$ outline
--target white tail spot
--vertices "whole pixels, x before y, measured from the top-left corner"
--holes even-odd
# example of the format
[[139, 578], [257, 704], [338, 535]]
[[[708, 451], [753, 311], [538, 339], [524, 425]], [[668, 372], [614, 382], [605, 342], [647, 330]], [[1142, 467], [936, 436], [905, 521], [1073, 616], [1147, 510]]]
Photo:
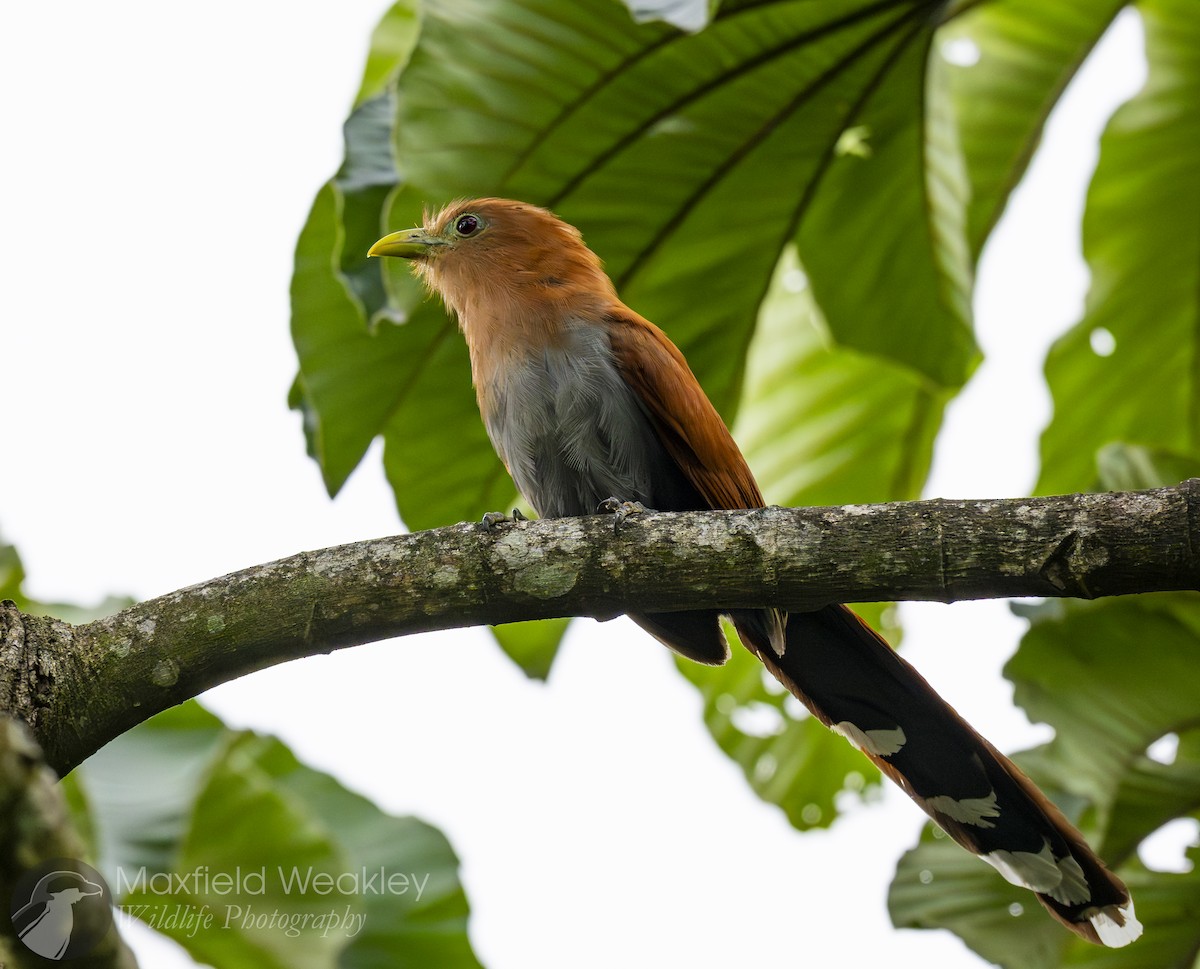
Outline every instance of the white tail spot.
[[1036, 854], [1031, 852], [1011, 852], [999, 850], [979, 856], [985, 861], [992, 865], [1011, 883], [1048, 896], [1063, 904], [1080, 904], [1089, 901], [1090, 895], [1082, 869], [1073, 857], [1056, 858], [1048, 841], [1044, 839], [1042, 850]]
[[983, 828], [995, 828], [994, 824], [988, 819], [1000, 817], [1000, 810], [997, 803], [997, 795], [993, 789], [986, 797], [976, 798], [956, 799], [947, 795], [937, 796], [925, 799], [926, 805], [953, 820]]
[[1062, 880], [1062, 875], [1056, 864], [1048, 841], [1044, 841], [1044, 846], [1041, 852], [1036, 854], [1029, 852], [1011, 852], [999, 850], [979, 856], [998, 870], [1004, 878], [1012, 884], [1041, 893], [1048, 893], [1057, 888]]
[[1052, 898], [1065, 904], [1069, 904], [1085, 901], [1090, 898], [1090, 891], [1087, 885], [1086, 878], [1079, 864], [1073, 856], [1068, 856], [1057, 860], [1057, 865], [1062, 875], [1062, 881], [1058, 888], [1049, 893]]
[[874, 756], [885, 757], [895, 754], [904, 746], [907, 738], [902, 728], [868, 730], [864, 731], [849, 721], [842, 721], [831, 726], [832, 730], [842, 736], [857, 749]]

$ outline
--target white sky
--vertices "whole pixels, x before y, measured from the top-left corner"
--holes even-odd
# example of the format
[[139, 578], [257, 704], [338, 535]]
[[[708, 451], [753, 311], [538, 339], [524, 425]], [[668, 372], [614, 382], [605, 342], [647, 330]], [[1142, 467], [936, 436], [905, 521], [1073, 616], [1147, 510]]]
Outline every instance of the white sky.
[[[314, 192], [340, 161], [340, 126], [355, 90], [369, 33], [385, 0], [180, 4], [46, 0], [4, 6], [0, 15], [0, 192], [4, 193], [0, 237], [0, 408], [9, 437], [0, 474], [0, 529], [23, 553], [33, 596], [87, 603], [111, 592], [146, 597], [292, 552], [393, 533], [398, 521], [374, 451], [335, 502], [328, 501], [284, 399], [296, 365], [287, 332], [291, 251]], [[490, 969], [631, 965], [830, 964], [964, 967], [982, 964], [949, 935], [893, 931], [883, 905], [894, 861], [914, 841], [924, 815], [892, 789], [881, 807], [852, 811], [829, 832], [796, 835], [775, 808], [759, 803], [701, 728], [699, 698], [674, 672], [667, 653], [623, 622], [577, 625], [546, 688], [526, 681], [479, 630], [376, 644], [267, 671], [210, 692], [205, 701], [234, 724], [277, 732], [305, 759], [397, 813], [415, 813], [445, 829], [463, 859], [476, 951]], [[1078, 257], [1078, 218], [1102, 120], [1140, 82], [1137, 23], [1125, 21], [1056, 114], [1033, 172], [987, 252], [979, 279], [978, 322], [988, 362], [951, 411], [928, 495], [987, 497], [1025, 494], [1034, 478], [1036, 434], [1049, 413], [1039, 369], [1047, 343], [1079, 314], [1086, 274]], [[997, 672], [1021, 628], [1001, 603], [906, 606], [908, 656], [969, 719], [1004, 750], [1019, 749], [1044, 736], [1026, 723]], [[176, 957], [136, 934], [145, 965], [170, 966]]]

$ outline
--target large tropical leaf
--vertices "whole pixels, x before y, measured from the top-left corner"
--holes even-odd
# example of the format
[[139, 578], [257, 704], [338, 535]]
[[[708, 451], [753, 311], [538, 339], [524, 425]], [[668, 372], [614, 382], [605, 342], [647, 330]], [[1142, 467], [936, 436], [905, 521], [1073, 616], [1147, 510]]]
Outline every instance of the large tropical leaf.
[[976, 259], [1038, 144], [1045, 121], [1067, 85], [1118, 12], [1126, 6], [1126, 0], [1062, 0], [1051, 4], [1040, 0], [1006, 0], [1002, 2], [967, 3], [964, 12], [946, 24], [937, 36], [941, 56], [935, 63], [938, 70], [929, 93], [930, 99], [951, 98], [957, 134], [970, 186], [970, 199], [967, 209], [967, 238]]
[[[632, 305], [664, 326], [684, 349], [709, 393], [727, 413], [735, 407], [758, 308], [782, 250], [808, 216], [831, 231], [817, 252], [809, 232], [814, 289], [827, 295], [830, 331], [872, 352], [896, 357], [945, 387], [960, 385], [976, 357], [965, 322], [970, 270], [964, 256], [962, 198], [930, 181], [930, 191], [910, 191], [923, 180], [923, 64], [939, 3], [916, 0], [724, 4], [706, 30], [689, 34], [660, 23], [638, 24], [612, 0], [561, 4], [543, 0], [432, 0], [424, 6], [421, 31], [408, 60], [395, 59], [395, 163], [376, 147], [393, 126], [384, 109], [391, 94], [373, 93], [347, 125], [348, 160], [328, 199], [319, 199], [298, 253], [295, 301], [303, 394], [329, 486], [335, 491], [376, 433], [387, 438], [387, 466], [405, 521], [416, 526], [475, 516], [506, 495], [473, 411], [462, 350], [435, 308], [417, 309], [420, 297], [402, 265], [364, 269], [349, 248], [381, 228], [418, 222], [422, 202], [438, 203], [462, 194], [507, 194], [551, 205], [582, 227]], [[849, 191], [859, 198], [851, 221], [834, 214], [833, 203]], [[377, 306], [371, 271], [387, 273], [388, 307]], [[846, 131], [859, 131], [871, 157], [847, 149]], [[381, 214], [378, 190], [403, 183]], [[345, 185], [372, 186], [349, 206]], [[888, 301], [871, 295], [886, 284]]]
[[[469, 388], [465, 349], [440, 309], [422, 298], [403, 265], [365, 265], [364, 249], [381, 228], [419, 222], [423, 204], [465, 194], [507, 194], [549, 204], [585, 229], [628, 301], [669, 329], [718, 405], [734, 411], [759, 306], [782, 250], [810, 209], [834, 225], [814, 256], [843, 338], [884, 356], [891, 354], [932, 379], [922, 403], [961, 383], [975, 359], [964, 310], [970, 273], [961, 243], [962, 201], [954, 192], [905, 193], [905, 181], [922, 178], [922, 69], [937, 3], [900, 0], [881, 2], [726, 4], [706, 30], [691, 35], [661, 23], [638, 24], [612, 0], [564, 5], [543, 0], [439, 0], [425, 4], [420, 34], [411, 49], [395, 40], [373, 59], [362, 99], [347, 125], [347, 162], [316, 202], [298, 249], [292, 304], [301, 371], [294, 400], [306, 411], [311, 443], [331, 491], [338, 488], [377, 433], [385, 437], [385, 467], [406, 524], [424, 528], [508, 506], [513, 489], [485, 439]], [[787, 402], [811, 406], [775, 416], [796, 426], [811, 422], [807, 458], [844, 461], [845, 443], [826, 436], [831, 455], [811, 451], [846, 415], [834, 396]], [[501, 640], [530, 674], [548, 668], [554, 639], [514, 630]], [[920, 477], [941, 404], [924, 412], [904, 483]], [[874, 157], [850, 157], [842, 150], [845, 132], [862, 120]], [[863, 199], [852, 225], [836, 215], [832, 202], [848, 191]], [[892, 407], [889, 383], [874, 394], [878, 414], [904, 414]], [[879, 439], [896, 421], [857, 425]], [[894, 295], [885, 303], [869, 295], [885, 284]], [[382, 149], [395, 130], [395, 158]]]
[[[704, 701], [704, 722], [719, 747], [742, 768], [749, 786], [763, 799], [780, 806], [793, 826], [801, 830], [829, 826], [840, 814], [839, 794], [846, 790], [858, 796], [869, 792], [880, 784], [880, 772], [860, 753], [806, 712], [799, 702], [784, 690], [749, 652], [736, 646], [729, 661], [719, 668], [704, 667], [680, 659], [676, 662], [682, 674], [696, 685]], [[733, 628], [727, 627], [727, 635], [735, 642]]]
[[422, 297], [415, 285], [390, 310], [378, 271], [367, 262], [366, 249], [377, 236], [382, 212], [398, 182], [390, 144], [395, 102], [389, 86], [407, 59], [417, 36], [415, 0], [401, 0], [391, 8], [374, 31], [360, 92], [344, 128], [346, 156], [340, 171], [319, 191], [297, 244], [291, 290], [292, 334], [301, 369], [288, 402], [303, 414], [310, 455], [318, 461], [329, 493], [337, 493], [404, 393], [407, 367], [415, 357], [409, 334], [399, 327], [376, 327], [368, 324], [379, 314], [400, 322]]
[[733, 430], [769, 502], [792, 506], [900, 500], [918, 498], [930, 466], [932, 447], [950, 391], [942, 390], [905, 365], [842, 346], [833, 337], [807, 283], [808, 277], [790, 249], [783, 259], [761, 313], [746, 365], [746, 383]]
[[1122, 597], [1091, 602], [1053, 602], [1039, 608], [1022, 610], [1036, 620], [1005, 672], [1016, 686], [1015, 699], [1032, 718], [1052, 724], [1058, 734], [1048, 749], [1061, 766], [1060, 785], [1088, 798], [1098, 813], [1098, 823], [1106, 827], [1126, 772], [1153, 742], [1165, 735], [1200, 725], [1200, 595]]
[[943, 98], [925, 98], [928, 53], [932, 38], [927, 26], [913, 25], [903, 42], [888, 51], [848, 120], [852, 122], [833, 146], [824, 173], [799, 224], [798, 244], [819, 305], [837, 342], [905, 364], [940, 388], [961, 386], [979, 359], [970, 328], [973, 269], [965, 238], [967, 188], [951, 114]]
[[1054, 416], [1042, 439], [1042, 473], [1037, 487], [1044, 493], [1094, 489], [1101, 484], [1097, 464], [1101, 449], [1113, 442], [1168, 450], [1188, 459], [1191, 474], [1200, 473], [1200, 381], [1196, 380], [1200, 351], [1200, 178], [1200, 23], [1189, 0], [1150, 0], [1139, 5], [1145, 24], [1149, 75], [1145, 89], [1115, 113], [1102, 140], [1100, 161], [1090, 190], [1084, 224], [1084, 251], [1093, 277], [1084, 318], [1053, 347], [1045, 368], [1054, 399]]
[[889, 890], [887, 904], [893, 923], [900, 928], [950, 929], [984, 959], [1003, 966], [1027, 969], [1048, 969], [1059, 964], [1070, 934], [1046, 915], [1030, 892], [1007, 883], [994, 869], [966, 851], [933, 826], [927, 824], [917, 846], [902, 857]]
[[1197, 952], [1197, 925], [1200, 920], [1200, 869], [1182, 873], [1150, 871], [1134, 862], [1120, 871], [1136, 902], [1136, 914], [1147, 930], [1136, 943], [1121, 949], [1100, 948], [1075, 938], [1049, 917], [1029, 892], [1006, 883], [995, 871], [948, 840], [927, 829], [919, 846], [902, 858], [888, 898], [889, 910], [897, 927], [949, 928], [985, 959], [1008, 969], [1054, 969], [1061, 966], [1084, 966], [1095, 969], [1194, 969]]
[[[390, 816], [324, 774], [302, 765], [278, 739], [231, 730], [192, 701], [142, 724], [98, 752], [67, 778], [75, 807], [86, 811], [80, 826], [92, 833], [96, 858], [123, 909], [177, 941], [197, 959], [217, 967], [242, 966], [376, 969], [383, 966], [478, 967], [466, 936], [467, 903], [457, 875], [458, 860], [440, 832], [416, 819]], [[206, 912], [210, 923], [195, 931]]]
[[[918, 116], [921, 55], [936, 4], [914, 2], [725, 4], [704, 32], [687, 35], [659, 25], [634, 26], [613, 3], [598, 0], [567, 6], [543, 0], [480, 4], [477, 0], [431, 3], [421, 42], [399, 85], [398, 157], [405, 176], [438, 200], [483, 190], [545, 202], [579, 226], [603, 258], [627, 301], [670, 331], [719, 405], [731, 405], [755, 314], [781, 250], [815, 198], [836, 198], [846, 187], [836, 175], [824, 183], [845, 131], [863, 116], [879, 128], [882, 145], [888, 126], [910, 128]], [[827, 289], [871, 290], [872, 274], [846, 267], [886, 261], [895, 244], [878, 233], [882, 225], [903, 236], [910, 220], [896, 211], [896, 198], [862, 192], [861, 227], [842, 243], [826, 240], [825, 251], [838, 263]], [[935, 369], [942, 383], [960, 384], [966, 373], [961, 321], [939, 317], [939, 288], [899, 274], [905, 296], [912, 290], [941, 353], [910, 364]], [[903, 145], [904, 172], [893, 173], [887, 156], [856, 166], [896, 186], [920, 171], [921, 145]], [[854, 308], [854, 332], [872, 330], [869, 321], [893, 316], [876, 301], [863, 321], [861, 305]], [[935, 266], [937, 255], [908, 236], [904, 256]], [[929, 212], [920, 212], [917, 228], [929, 223]]]

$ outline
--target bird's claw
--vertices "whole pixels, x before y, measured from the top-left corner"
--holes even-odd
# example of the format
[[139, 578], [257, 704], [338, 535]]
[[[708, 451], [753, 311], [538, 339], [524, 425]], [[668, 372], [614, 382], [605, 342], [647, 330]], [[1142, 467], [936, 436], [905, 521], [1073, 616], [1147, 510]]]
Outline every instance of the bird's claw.
[[597, 509], [597, 513], [614, 515], [614, 533], [618, 532], [622, 524], [632, 515], [645, 513], [649, 510], [639, 501], [628, 501], [619, 499], [615, 497], [610, 497], [601, 502]]
[[510, 517], [502, 512], [487, 512], [482, 517], [480, 526], [485, 532], [492, 533], [496, 531], [500, 525], [504, 524], [527, 521], [528, 520], [519, 509], [514, 508]]

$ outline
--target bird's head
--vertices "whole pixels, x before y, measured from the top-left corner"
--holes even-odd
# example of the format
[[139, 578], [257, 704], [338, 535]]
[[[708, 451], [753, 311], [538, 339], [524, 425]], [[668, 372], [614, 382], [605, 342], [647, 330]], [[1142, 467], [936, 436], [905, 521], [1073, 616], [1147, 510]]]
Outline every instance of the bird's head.
[[547, 210], [522, 202], [495, 197], [454, 201], [436, 213], [426, 212], [423, 226], [389, 234], [370, 247], [369, 255], [407, 258], [432, 291], [439, 293], [466, 329], [508, 319], [523, 318], [549, 307], [605, 305], [616, 297], [598, 257], [585, 245], [578, 230]]

